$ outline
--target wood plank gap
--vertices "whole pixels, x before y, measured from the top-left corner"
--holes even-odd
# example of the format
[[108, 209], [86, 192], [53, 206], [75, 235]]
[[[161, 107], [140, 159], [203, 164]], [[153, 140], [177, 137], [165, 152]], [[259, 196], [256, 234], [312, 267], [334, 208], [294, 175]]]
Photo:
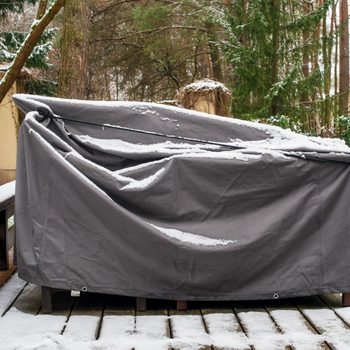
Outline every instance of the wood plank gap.
[[[169, 307], [167, 307], [168, 321], [168, 327], [169, 337], [170, 339], [174, 339], [173, 334], [171, 322]], [[174, 348], [172, 347], [170, 347], [170, 350], [174, 350]]]
[[[135, 303], [134, 310], [134, 328], [133, 332], [135, 335], [136, 331], [136, 324], [137, 320], [136, 322], [137, 312], [137, 306], [136, 304], [138, 303]], [[132, 350], [134, 350], [133, 348]]]
[[97, 340], [99, 339], [102, 327], [103, 319], [105, 311], [106, 306], [106, 302], [104, 301], [103, 300], [103, 305], [101, 313], [101, 316], [96, 329], [95, 339]]
[[202, 312], [202, 309], [200, 309], [200, 312], [203, 325], [204, 328], [206, 333], [209, 334], [208, 326], [207, 325]]
[[9, 310], [17, 300], [21, 294], [28, 285], [28, 282], [27, 282], [17, 295], [15, 298], [2, 314], [1, 317], [3, 317]]
[[[209, 335], [209, 333], [210, 335], [209, 330], [204, 317], [203, 314], [202, 309], [198, 310], [200, 311], [202, 322], [205, 332]], [[210, 348], [212, 350], [214, 350], [214, 345], [212, 344], [211, 343]]]
[[60, 335], [64, 335], [63, 334], [65, 330], [71, 315], [77, 301], [77, 300], [75, 297], [74, 299], [71, 306], [70, 310], [68, 314], [64, 325], [60, 333]]
[[[271, 314], [267, 307], [265, 305], [264, 307], [265, 311], [266, 311], [269, 316], [269, 317], [273, 323], [275, 327], [278, 332], [278, 333], [282, 334], [286, 334], [284, 332], [278, 324], [275, 319]], [[286, 349], [291, 350], [295, 350], [294, 346], [290, 345], [289, 344], [286, 348]]]
[[[317, 334], [321, 335], [323, 334], [319, 331], [318, 327], [316, 327], [312, 321], [302, 310], [299, 306], [295, 304], [294, 306], [301, 314], [307, 322]], [[325, 344], [326, 348], [332, 350], [336, 350], [333, 346], [328, 343], [328, 341], [324, 340], [323, 343]]]
[[[249, 339], [247, 331], [245, 328], [245, 327], [242, 322], [238, 315], [238, 314], [235, 309], [236, 308], [232, 308], [232, 312], [233, 312], [236, 318], [241, 329], [246, 336], [248, 340]], [[255, 350], [255, 347], [253, 345], [249, 344], [248, 344], [252, 350]]]
[[346, 327], [346, 328], [350, 329], [350, 323], [343, 318], [332, 306], [330, 306], [328, 302], [321, 297], [323, 296], [318, 296], [319, 298], [326, 307], [333, 311], [336, 316], [343, 322]]

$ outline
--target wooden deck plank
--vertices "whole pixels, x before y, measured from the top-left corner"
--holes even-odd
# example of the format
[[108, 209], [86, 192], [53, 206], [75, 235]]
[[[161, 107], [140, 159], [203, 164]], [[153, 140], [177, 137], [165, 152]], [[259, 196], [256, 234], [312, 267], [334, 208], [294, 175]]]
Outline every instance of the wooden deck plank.
[[28, 283], [19, 278], [17, 274], [14, 274], [0, 289], [0, 317], [4, 315], [9, 308], [27, 284]]
[[327, 306], [328, 307], [333, 310], [338, 317], [343, 321], [346, 326], [346, 327], [350, 329], [350, 307], [344, 307], [342, 303], [342, 295], [340, 294], [329, 294], [321, 296], [321, 299]]
[[146, 347], [151, 347], [152, 349], [163, 350], [167, 350], [171, 348], [171, 340], [168, 335], [169, 335], [169, 330], [168, 315], [154, 314], [146, 315], [137, 315], [136, 319], [135, 330], [135, 341], [134, 350], [142, 350]]
[[65, 336], [74, 341], [92, 341], [98, 339], [104, 310], [104, 306], [103, 295], [86, 293], [81, 295], [75, 304], [63, 332]]
[[[283, 349], [289, 346], [294, 350], [345, 349], [350, 348], [350, 329], [348, 325], [350, 318], [350, 308], [341, 307], [339, 296], [327, 296], [321, 299], [316, 297], [293, 299], [289, 302], [273, 303], [255, 302], [235, 303], [234, 309], [221, 305], [206, 303], [190, 303], [191, 308], [186, 311], [176, 311], [174, 303], [158, 301], [151, 302], [147, 312], [136, 312], [134, 298], [125, 298], [95, 294], [84, 294], [79, 299], [73, 298], [66, 292], [59, 292], [54, 295], [54, 312], [50, 315], [42, 315], [40, 307], [40, 287], [29, 284], [24, 288], [26, 282], [22, 281], [15, 275], [0, 290], [0, 311], [9, 309], [0, 320], [0, 344], [5, 344], [12, 348], [19, 347], [24, 341], [34, 348], [48, 348], [61, 341], [74, 345], [86, 341], [92, 341], [95, 347], [109, 345], [128, 350], [141, 350], [145, 347], [156, 350], [205, 349], [221, 350], [256, 349]], [[57, 338], [62, 334], [64, 338]]]
[[174, 309], [169, 309], [169, 318], [172, 336], [173, 338], [173, 349], [178, 350], [189, 347], [194, 350], [207, 350], [212, 349], [212, 342], [205, 326], [205, 322], [199, 309], [189, 309], [185, 311], [181, 311]]
[[207, 309], [200, 309], [207, 326], [208, 332], [212, 340], [214, 350], [229, 350], [233, 349], [238, 350], [243, 350], [252, 349], [248, 343], [248, 338], [244, 333], [241, 327], [237, 318], [233, 312], [232, 309], [226, 308], [219, 309], [215, 308]]
[[315, 329], [322, 337], [327, 345], [332, 349], [346, 349], [350, 343], [350, 333], [346, 326], [333, 310], [329, 309], [317, 296], [309, 297], [303, 298], [297, 305], [298, 308], [307, 320], [312, 324]]
[[102, 322], [100, 335], [99, 339], [103, 341], [113, 341], [118, 340], [118, 347], [122, 350], [131, 350], [134, 346], [134, 342], [131, 338], [135, 332], [135, 302], [134, 298], [126, 298], [115, 296], [107, 296], [105, 308]]
[[13, 312], [16, 310], [21, 312], [25, 314], [37, 315], [39, 313], [41, 306], [41, 291], [39, 287], [33, 284], [29, 283], [23, 290], [22, 292], [16, 300], [13, 305], [8, 312]]
[[259, 308], [239, 307], [234, 309], [235, 313], [239, 319], [249, 339], [249, 344], [256, 350], [272, 350], [291, 349], [289, 342], [287, 338], [276, 325], [274, 321], [265, 308], [261, 307]]
[[296, 350], [303, 350], [305, 349], [312, 350], [329, 349], [323, 341], [321, 337], [303, 316], [298, 309], [292, 306], [286, 306], [282, 308], [278, 307], [267, 307], [268, 311], [284, 334], [288, 337], [291, 346]]
[[9, 268], [6, 270], [0, 270], [0, 288], [6, 283], [15, 272], [16, 271], [16, 267], [13, 264], [13, 249], [12, 247], [9, 251]]
[[65, 324], [66, 320], [66, 316], [54, 315], [44, 315], [40, 314], [41, 302], [41, 293], [40, 288], [29, 283], [23, 290], [11, 307], [0, 320], [0, 344], [6, 344], [4, 349], [11, 349], [22, 348], [25, 343], [31, 349], [42, 348], [54, 348], [54, 343], [53, 338], [59, 335]]

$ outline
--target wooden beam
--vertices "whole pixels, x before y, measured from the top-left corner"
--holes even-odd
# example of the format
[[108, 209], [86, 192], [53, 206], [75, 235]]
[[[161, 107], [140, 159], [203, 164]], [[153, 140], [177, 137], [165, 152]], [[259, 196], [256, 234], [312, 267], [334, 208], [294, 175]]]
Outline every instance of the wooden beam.
[[0, 270], [7, 270], [8, 268], [8, 262], [7, 243], [7, 230], [6, 213], [6, 209], [0, 211]]
[[342, 293], [342, 305], [345, 306], [350, 306], [350, 292], [346, 293]]
[[49, 287], [42, 286], [41, 288], [42, 296], [41, 300], [42, 308], [42, 313], [47, 314], [52, 313], [52, 289]]
[[147, 299], [145, 298], [136, 298], [136, 310], [139, 311], [146, 311], [147, 309]]
[[178, 300], [177, 299], [176, 304], [177, 311], [187, 311], [187, 301]]

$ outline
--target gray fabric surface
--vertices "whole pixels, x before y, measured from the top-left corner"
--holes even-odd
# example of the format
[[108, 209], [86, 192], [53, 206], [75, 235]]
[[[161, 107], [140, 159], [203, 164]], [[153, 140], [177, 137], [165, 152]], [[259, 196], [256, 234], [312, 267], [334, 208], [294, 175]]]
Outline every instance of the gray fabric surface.
[[[321, 293], [350, 291], [350, 258], [349, 209], [350, 193], [349, 170], [350, 150], [339, 142], [302, 137], [281, 129], [237, 120], [210, 116], [186, 110], [146, 103], [100, 103], [63, 100], [18, 94], [14, 98], [19, 108], [27, 115], [19, 131], [16, 194], [16, 245], [19, 277], [36, 284], [66, 289], [80, 290], [85, 287], [89, 291], [142, 297], [196, 300], [255, 299], [309, 295]], [[229, 144], [241, 148], [236, 150], [223, 147], [184, 141], [44, 117], [37, 112], [38, 107], [49, 109], [57, 116], [90, 122], [115, 125]]]

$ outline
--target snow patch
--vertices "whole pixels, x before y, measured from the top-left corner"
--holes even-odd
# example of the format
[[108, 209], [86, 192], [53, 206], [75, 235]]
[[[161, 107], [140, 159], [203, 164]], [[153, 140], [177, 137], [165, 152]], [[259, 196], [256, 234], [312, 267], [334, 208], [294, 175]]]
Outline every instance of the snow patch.
[[181, 143], [175, 143], [168, 141], [159, 143], [151, 144], [137, 144], [124, 141], [117, 139], [106, 139], [94, 138], [88, 135], [75, 135], [82, 143], [93, 146], [101, 150], [110, 151], [117, 151], [122, 152], [128, 154], [143, 154], [147, 153], [164, 154], [180, 154], [198, 152], [205, 152], [209, 149], [213, 150], [220, 149], [222, 146], [212, 145], [193, 144]]
[[25, 286], [27, 282], [24, 281], [18, 277], [17, 273], [13, 276], [1, 287], [0, 292], [0, 318], [16, 298], [20, 292]]
[[13, 182], [10, 182], [0, 186], [0, 203], [2, 203], [6, 201], [15, 196], [15, 186], [16, 182], [15, 181], [11, 181]]
[[216, 239], [207, 237], [202, 235], [185, 232], [176, 229], [164, 228], [157, 226], [153, 224], [149, 224], [154, 228], [171, 238], [172, 238], [187, 244], [202, 246], [225, 246], [229, 244], [237, 243], [237, 240], [232, 240]]
[[188, 85], [183, 88], [185, 91], [190, 90], [221, 90], [229, 94], [230, 94], [230, 92], [226, 86], [220, 82], [208, 79], [202, 79], [204, 80], [199, 80], [192, 83]]

